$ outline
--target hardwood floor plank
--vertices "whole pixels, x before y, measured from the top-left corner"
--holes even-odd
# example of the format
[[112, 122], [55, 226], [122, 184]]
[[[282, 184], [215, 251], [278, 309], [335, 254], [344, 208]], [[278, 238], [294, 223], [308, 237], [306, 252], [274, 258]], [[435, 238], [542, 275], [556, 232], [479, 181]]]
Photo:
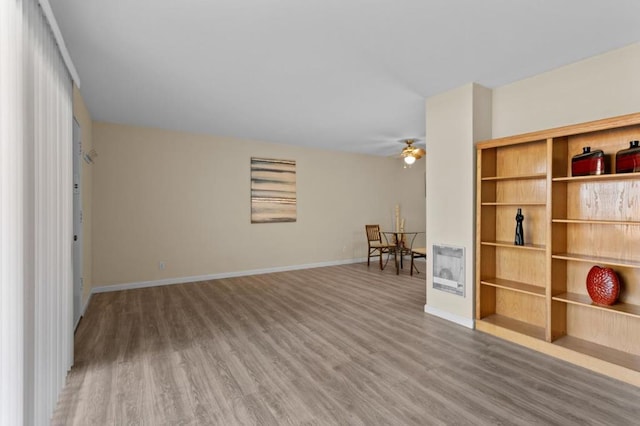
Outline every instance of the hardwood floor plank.
[[[104, 365], [91, 368], [87, 367], [79, 394], [79, 402], [76, 413], [71, 424], [105, 424], [109, 424], [113, 422], [113, 414], [115, 394], [116, 392], [114, 381], [114, 369], [115, 365], [111, 366]], [[77, 414], [78, 411], [82, 413], [80, 418]]]
[[[414, 407], [407, 405], [406, 399], [398, 398], [397, 394], [390, 392], [390, 382], [381, 382], [367, 371], [361, 368], [358, 362], [350, 362], [336, 368], [334, 377], [325, 385], [331, 387], [333, 395], [338, 395], [340, 403], [347, 406], [352, 410], [367, 424], [383, 424], [390, 418], [403, 425], [414, 425], [424, 424], [424, 419]], [[331, 382], [338, 383], [336, 387], [332, 388]], [[392, 399], [393, 405], [387, 402]]]
[[319, 383], [312, 380], [306, 377], [302, 377], [292, 382], [293, 389], [303, 400], [307, 408], [318, 420], [320, 424], [331, 425], [350, 425], [363, 426], [366, 424], [360, 418], [337, 401], [336, 396], [331, 394], [330, 390], [324, 386], [318, 386]]
[[114, 413], [113, 416], [115, 424], [142, 424], [144, 421], [143, 412], [144, 380], [144, 371], [141, 357], [130, 361], [119, 362], [116, 367], [115, 388], [116, 388], [113, 406]]
[[144, 392], [146, 396], [143, 409], [144, 417], [154, 419], [155, 422], [178, 422], [191, 415], [192, 409], [186, 396], [187, 382], [182, 372], [178, 367], [179, 363], [179, 355], [173, 351], [163, 355], [156, 354], [145, 358], [146, 362], [143, 363], [144, 373]]
[[78, 410], [84, 407], [81, 397], [84, 380], [87, 369], [82, 362], [77, 362], [67, 376], [66, 384], [61, 393], [58, 405], [51, 422], [52, 426], [71, 425], [75, 424], [74, 419], [80, 420], [74, 416]]
[[354, 264], [106, 293], [95, 294], [76, 332], [75, 360], [51, 423], [55, 425], [118, 425], [127, 424], [174, 425], [376, 425], [380, 424], [479, 425], [561, 425], [636, 424], [640, 414], [640, 389], [482, 333], [478, 333], [424, 313], [425, 275], [396, 274], [392, 267], [385, 270]]

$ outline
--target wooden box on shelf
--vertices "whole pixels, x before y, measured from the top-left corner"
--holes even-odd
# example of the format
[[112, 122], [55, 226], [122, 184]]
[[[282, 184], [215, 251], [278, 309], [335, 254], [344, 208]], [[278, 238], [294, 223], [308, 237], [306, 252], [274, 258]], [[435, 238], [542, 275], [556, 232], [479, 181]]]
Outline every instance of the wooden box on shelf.
[[[476, 325], [479, 329], [640, 386], [640, 173], [609, 174], [571, 177], [572, 158], [586, 146], [604, 151], [609, 161], [614, 161], [615, 153], [640, 137], [640, 113], [582, 124], [482, 142], [477, 145], [476, 306]], [[585, 282], [588, 271], [594, 264], [614, 268], [620, 278], [623, 290], [618, 303], [611, 306], [595, 305], [588, 296]], [[525, 246], [515, 246], [513, 242], [517, 207], [524, 213]], [[615, 164], [609, 164], [607, 170], [615, 170]]]

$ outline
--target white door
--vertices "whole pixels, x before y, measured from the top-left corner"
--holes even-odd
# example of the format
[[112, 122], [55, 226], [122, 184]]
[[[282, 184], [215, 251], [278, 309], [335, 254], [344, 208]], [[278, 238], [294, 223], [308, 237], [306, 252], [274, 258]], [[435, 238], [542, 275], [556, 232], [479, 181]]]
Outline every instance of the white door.
[[82, 295], [83, 289], [82, 266], [82, 214], [81, 191], [82, 150], [81, 139], [81, 130], [79, 124], [74, 117], [73, 130], [73, 231], [74, 235], [73, 240], [73, 313], [74, 327], [77, 327], [79, 321], [82, 314]]

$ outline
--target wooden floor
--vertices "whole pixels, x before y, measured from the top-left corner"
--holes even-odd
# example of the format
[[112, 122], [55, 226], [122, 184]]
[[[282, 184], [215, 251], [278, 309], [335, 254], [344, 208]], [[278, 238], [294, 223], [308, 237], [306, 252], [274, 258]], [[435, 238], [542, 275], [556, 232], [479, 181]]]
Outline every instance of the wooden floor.
[[376, 267], [357, 264], [100, 294], [94, 296], [76, 334], [75, 363], [52, 421], [57, 425], [229, 425], [244, 424], [275, 425], [479, 425], [488, 424], [531, 425], [627, 425], [640, 425], [640, 389], [478, 332], [464, 328], [424, 313], [425, 291], [424, 273], [410, 277], [406, 271], [397, 277], [391, 267], [382, 272]]

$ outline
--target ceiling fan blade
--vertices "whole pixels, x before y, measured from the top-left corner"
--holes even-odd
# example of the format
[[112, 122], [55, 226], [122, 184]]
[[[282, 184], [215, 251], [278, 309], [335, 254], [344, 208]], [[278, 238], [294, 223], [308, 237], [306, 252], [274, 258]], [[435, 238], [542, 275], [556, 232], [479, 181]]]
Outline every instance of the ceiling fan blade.
[[419, 159], [426, 154], [426, 151], [424, 149], [420, 148], [414, 148], [413, 151], [413, 156], [417, 158], [415, 159]]

